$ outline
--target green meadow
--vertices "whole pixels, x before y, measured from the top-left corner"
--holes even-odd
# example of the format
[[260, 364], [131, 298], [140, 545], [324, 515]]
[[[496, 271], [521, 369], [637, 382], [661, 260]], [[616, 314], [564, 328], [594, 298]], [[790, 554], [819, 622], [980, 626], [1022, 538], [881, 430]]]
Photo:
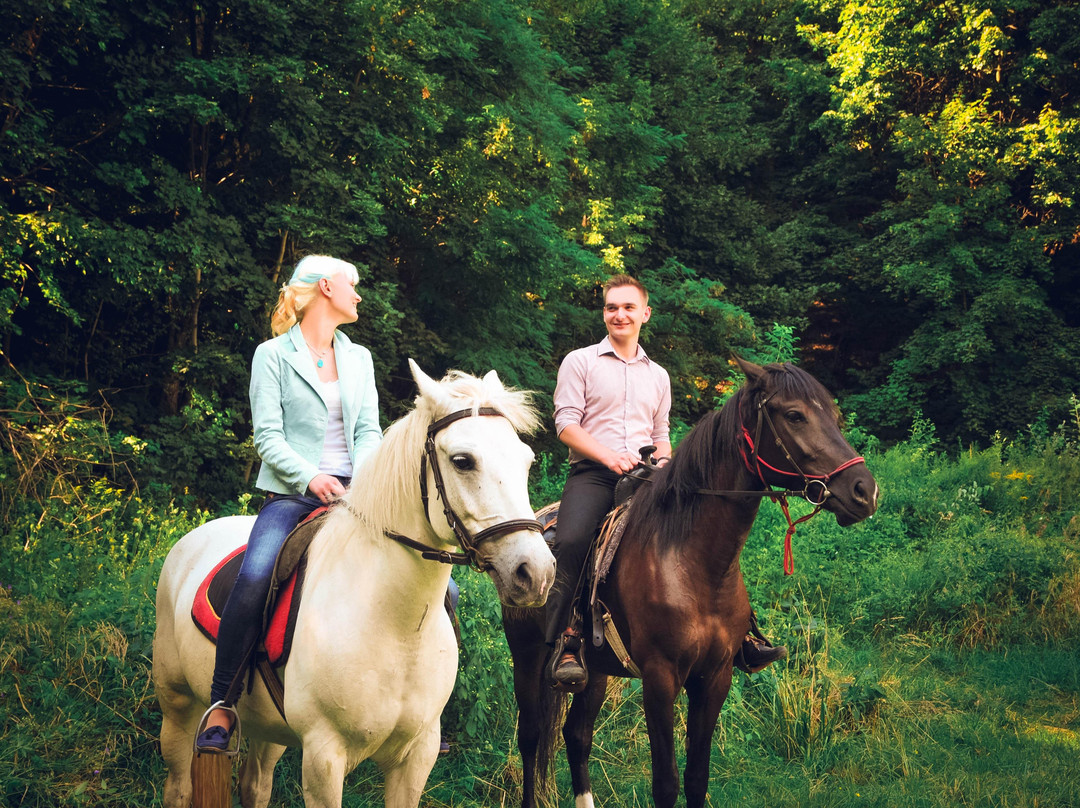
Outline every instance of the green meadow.
[[[825, 514], [801, 526], [795, 537], [795, 575], [784, 577], [781, 562], [782, 517], [775, 505], [764, 504], [743, 556], [744, 574], [767, 633], [790, 647], [790, 659], [750, 678], [738, 673], [715, 739], [709, 803], [787, 806], [1075, 806], [1080, 800], [1075, 772], [1080, 746], [1080, 458], [1076, 426], [1066, 423], [1056, 433], [975, 449], [943, 451], [927, 428], [888, 450], [852, 430], [882, 490], [881, 510], [865, 523], [842, 530]], [[8, 806], [159, 805], [165, 771], [155, 743], [160, 721], [149, 674], [156, 574], [171, 544], [191, 527], [214, 515], [152, 491], [135, 494], [110, 484], [75, 484], [57, 483], [42, 504], [5, 486], [6, 525], [0, 559], [0, 793]], [[511, 806], [521, 797], [509, 655], [499, 629], [499, 607], [487, 579], [469, 570], [460, 576], [463, 640], [459, 680], [443, 719], [453, 752], [439, 761], [429, 780], [424, 806]], [[636, 680], [614, 682], [598, 725], [592, 768], [598, 806], [650, 806], [648, 739]], [[364, 763], [348, 778], [346, 806], [381, 806], [380, 775]], [[301, 806], [298, 755], [291, 750], [279, 765], [273, 806]], [[563, 469], [543, 457], [534, 480], [534, 505], [558, 488]], [[570, 806], [569, 777], [561, 753], [546, 804]], [[229, 511], [248, 508], [246, 497]]]

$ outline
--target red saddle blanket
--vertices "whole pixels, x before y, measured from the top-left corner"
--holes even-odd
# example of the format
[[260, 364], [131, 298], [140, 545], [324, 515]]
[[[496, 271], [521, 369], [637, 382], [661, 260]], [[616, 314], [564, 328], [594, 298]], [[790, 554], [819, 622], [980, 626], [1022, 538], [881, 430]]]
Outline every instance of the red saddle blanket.
[[[246, 549], [245, 545], [235, 550], [222, 559], [206, 577], [197, 590], [191, 612], [194, 623], [206, 637], [216, 644], [222, 611], [239, 572]], [[263, 641], [269, 662], [275, 666], [284, 665], [290, 653], [306, 564], [302, 561], [280, 586], [266, 626]]]

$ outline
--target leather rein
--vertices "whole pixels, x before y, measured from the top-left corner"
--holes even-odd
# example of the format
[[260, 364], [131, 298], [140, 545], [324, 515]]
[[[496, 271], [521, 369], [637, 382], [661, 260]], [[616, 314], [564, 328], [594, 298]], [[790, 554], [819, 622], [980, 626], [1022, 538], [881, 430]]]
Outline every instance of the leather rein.
[[[760, 491], [730, 491], [700, 488], [695, 491], [701, 495], [728, 497], [768, 497], [779, 504], [788, 524], [784, 540], [784, 573], [789, 576], [795, 571], [791, 541], [798, 525], [816, 516], [832, 494], [828, 487], [829, 480], [852, 466], [865, 462], [864, 456], [856, 456], [843, 463], [831, 472], [823, 475], [806, 474], [798, 465], [785, 445], [773, 423], [766, 406], [772, 394], [760, 396], [757, 405], [757, 417], [753, 438], [740, 417], [740, 427], [745, 446], [740, 445], [739, 450], [747, 470], [758, 478], [766, 488]], [[775, 442], [795, 471], [788, 471], [776, 468], [761, 458], [759, 452], [761, 434], [764, 422], [768, 424]], [[803, 489], [775, 490], [766, 480], [764, 469], [782, 476], [802, 479]], [[787, 500], [788, 496], [803, 498], [816, 507], [812, 512], [796, 520], [791, 519]], [[812, 491], [811, 486], [821, 487]]]
[[480, 554], [479, 548], [482, 543], [502, 535], [522, 530], [530, 530], [540, 533], [544, 532], [541, 523], [534, 519], [516, 519], [499, 522], [472, 535], [454, 512], [447, 498], [443, 476], [439, 465], [435, 441], [436, 434], [451, 424], [468, 417], [481, 416], [504, 416], [499, 410], [491, 407], [482, 407], [475, 409], [470, 408], [453, 412], [429, 425], [422, 455], [419, 481], [425, 516], [431, 525], [426, 467], [430, 465], [435, 484], [436, 496], [442, 501], [444, 514], [457, 539], [462, 552], [453, 552], [435, 548], [403, 535], [387, 530], [383, 531], [386, 537], [421, 553], [422, 558], [446, 564], [471, 566], [482, 572], [492, 568], [491, 564]]

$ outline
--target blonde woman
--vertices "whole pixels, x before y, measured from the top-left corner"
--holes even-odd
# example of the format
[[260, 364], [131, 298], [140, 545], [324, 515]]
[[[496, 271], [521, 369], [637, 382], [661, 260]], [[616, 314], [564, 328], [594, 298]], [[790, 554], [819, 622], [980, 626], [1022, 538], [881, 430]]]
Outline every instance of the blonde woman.
[[[326, 256], [308, 256], [298, 263], [288, 284], [283, 285], [271, 324], [275, 338], [261, 344], [253, 357], [250, 392], [255, 447], [262, 461], [256, 485], [268, 493], [252, 529], [242, 566], [221, 618], [210, 703], [230, 708], [240, 689], [233, 686], [258, 639], [273, 565], [285, 537], [306, 515], [344, 493], [354, 470], [382, 440], [371, 352], [347, 339], [336, 327], [358, 320], [357, 271], [352, 264]], [[204, 753], [228, 750], [233, 726], [233, 711], [219, 707], [211, 711], [205, 730], [197, 737], [196, 748]]]

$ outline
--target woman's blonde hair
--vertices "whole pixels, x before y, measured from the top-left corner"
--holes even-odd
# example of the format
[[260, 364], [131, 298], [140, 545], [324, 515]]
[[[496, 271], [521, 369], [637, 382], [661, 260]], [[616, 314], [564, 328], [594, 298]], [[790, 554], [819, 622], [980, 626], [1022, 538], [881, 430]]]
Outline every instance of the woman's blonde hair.
[[316, 296], [318, 291], [318, 281], [324, 277], [329, 278], [339, 274], [345, 274], [353, 286], [358, 282], [358, 273], [354, 265], [345, 261], [324, 255], [311, 255], [300, 260], [297, 264], [290, 281], [282, 286], [276, 306], [271, 317], [272, 332], [276, 336], [284, 333], [296, 323], [302, 319], [304, 310]]

